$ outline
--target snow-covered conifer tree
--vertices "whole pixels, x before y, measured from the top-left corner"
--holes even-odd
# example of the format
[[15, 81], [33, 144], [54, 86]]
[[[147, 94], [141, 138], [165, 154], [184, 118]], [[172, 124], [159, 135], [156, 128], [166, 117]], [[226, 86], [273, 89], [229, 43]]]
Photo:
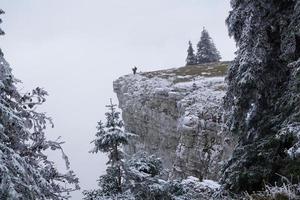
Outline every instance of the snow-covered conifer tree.
[[[0, 199], [6, 200], [24, 199], [28, 200], [47, 199], [59, 200], [68, 198], [69, 192], [79, 188], [77, 179], [72, 171], [68, 170], [67, 173], [62, 173], [57, 170], [53, 162], [48, 159], [45, 150], [60, 150], [68, 168], [69, 169], [69, 162], [67, 157], [64, 153], [61, 144], [64, 142], [46, 140], [45, 131], [46, 127], [49, 123], [53, 127], [52, 120], [43, 113], [37, 111], [37, 107], [46, 101], [47, 92], [39, 87], [26, 94], [21, 94], [15, 85], [20, 82], [13, 76], [11, 68], [4, 58], [4, 55], [0, 49]], [[5, 34], [0, 28], [0, 35]], [[1, 9], [0, 14], [4, 13]]]
[[170, 183], [159, 178], [159, 176], [163, 168], [160, 159], [153, 155], [150, 155], [144, 152], [138, 152], [130, 157], [126, 162], [125, 168], [126, 170], [126, 179], [125, 188], [130, 191], [137, 200], [140, 199], [148, 200], [157, 199], [167, 199], [165, 200], [171, 199], [172, 195], [169, 190], [170, 186]]
[[186, 60], [186, 65], [193, 65], [197, 64], [197, 61], [196, 56], [195, 56], [193, 47], [191, 41], [189, 41], [188, 45], [189, 43], [189, 46], [187, 52], [188, 52]]
[[297, 149], [300, 153], [299, 132], [300, 128], [299, 121], [300, 106], [299, 85], [300, 85], [299, 74], [300, 64], [299, 60], [300, 52], [300, 34], [299, 30], [300, 18], [300, 1], [288, 0], [284, 1], [270, 0], [248, 0], [244, 1], [236, 0], [231, 0], [232, 10], [227, 20], [229, 32], [234, 38], [238, 47], [237, 56], [229, 70], [227, 78], [228, 84], [228, 89], [225, 99], [225, 105], [228, 115], [228, 129], [239, 138], [239, 143], [225, 169], [223, 182], [227, 188], [235, 192], [246, 190], [253, 191], [262, 189], [265, 183], [273, 184], [282, 182], [281, 176], [292, 177], [298, 177], [300, 170], [300, 154], [293, 154]]
[[196, 53], [197, 62], [198, 64], [205, 63], [216, 62], [220, 60], [221, 58], [219, 51], [216, 48], [214, 43], [209, 35], [208, 31], [204, 28], [203, 27], [203, 31], [202, 31], [200, 40], [197, 45], [197, 55]]
[[123, 130], [123, 123], [120, 117], [120, 112], [116, 111], [116, 106], [110, 99], [110, 104], [106, 106], [109, 110], [109, 112], [105, 113], [106, 117], [106, 123], [98, 122], [96, 138], [93, 142], [95, 146], [91, 152], [95, 153], [99, 152], [108, 153], [109, 162], [107, 163], [108, 167], [105, 175], [100, 176], [99, 182], [100, 189], [95, 191], [85, 191], [84, 193], [86, 197], [91, 196], [91, 194], [97, 194], [93, 196], [113, 196], [122, 193], [124, 178], [124, 157], [122, 149], [123, 145], [128, 144], [128, 139], [132, 134], [128, 133]]

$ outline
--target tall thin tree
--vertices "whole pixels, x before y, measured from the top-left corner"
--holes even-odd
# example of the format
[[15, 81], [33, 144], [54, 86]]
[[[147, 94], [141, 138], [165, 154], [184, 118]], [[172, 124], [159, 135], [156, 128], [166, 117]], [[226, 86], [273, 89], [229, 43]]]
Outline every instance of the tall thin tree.
[[191, 42], [190, 40], [188, 44], [189, 46], [187, 52], [188, 53], [187, 56], [186, 61], [186, 65], [193, 65], [197, 64], [197, 59], [194, 53], [194, 50]]
[[107, 163], [108, 167], [105, 175], [100, 176], [98, 183], [101, 189], [94, 191], [85, 191], [84, 193], [86, 197], [93, 195], [94, 196], [111, 196], [122, 193], [122, 184], [124, 180], [124, 157], [122, 149], [123, 145], [128, 144], [128, 139], [132, 134], [128, 133], [123, 130], [123, 122], [120, 118], [120, 112], [116, 111], [116, 106], [118, 105], [112, 103], [112, 100], [110, 100], [110, 104], [106, 106], [109, 111], [105, 113], [106, 117], [106, 121], [103, 125], [102, 121], [98, 122], [96, 137], [96, 139], [92, 141], [94, 147], [91, 152], [95, 153], [99, 152], [108, 153], [109, 162]]

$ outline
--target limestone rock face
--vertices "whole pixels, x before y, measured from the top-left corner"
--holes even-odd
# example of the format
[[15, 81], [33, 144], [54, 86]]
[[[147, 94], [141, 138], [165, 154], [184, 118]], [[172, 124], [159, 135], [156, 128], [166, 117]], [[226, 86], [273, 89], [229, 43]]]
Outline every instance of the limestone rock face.
[[227, 68], [228, 62], [223, 62], [194, 66], [187, 66], [180, 68], [122, 76], [114, 82], [114, 89], [118, 98], [126, 130], [139, 136], [127, 146], [125, 150], [129, 155], [141, 150], [154, 154], [161, 158], [168, 177], [173, 179], [184, 178], [191, 176], [197, 177], [201, 179], [206, 178], [216, 180], [220, 177], [221, 166], [228, 158], [231, 154], [234, 143], [232, 137], [225, 135], [222, 105], [222, 99], [225, 93], [226, 85], [224, 81], [224, 74]]

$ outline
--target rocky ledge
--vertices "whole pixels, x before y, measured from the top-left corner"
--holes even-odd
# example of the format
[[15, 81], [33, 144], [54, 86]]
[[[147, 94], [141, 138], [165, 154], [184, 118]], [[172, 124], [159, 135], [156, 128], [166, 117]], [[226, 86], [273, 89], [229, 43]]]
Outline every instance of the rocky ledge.
[[179, 68], [143, 73], [139, 73], [135, 75], [126, 75], [114, 81], [114, 89], [118, 98], [126, 130], [139, 136], [127, 146], [125, 150], [129, 155], [141, 150], [154, 154], [161, 158], [168, 178], [175, 179], [185, 178], [189, 176], [193, 176], [202, 179], [207, 179], [218, 180], [221, 174], [221, 167], [231, 154], [234, 144], [233, 139], [225, 135], [222, 105], [222, 99], [225, 94], [226, 85], [224, 81], [224, 76], [228, 66], [228, 62], [213, 63], [200, 65], [187, 66]]

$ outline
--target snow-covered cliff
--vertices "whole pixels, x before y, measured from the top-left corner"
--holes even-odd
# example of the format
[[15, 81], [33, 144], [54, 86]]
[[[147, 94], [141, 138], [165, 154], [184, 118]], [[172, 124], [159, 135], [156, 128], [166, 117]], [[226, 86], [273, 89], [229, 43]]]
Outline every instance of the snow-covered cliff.
[[134, 75], [128, 75], [121, 77], [114, 82], [114, 90], [117, 94], [119, 101], [119, 107], [121, 108], [126, 130], [138, 135], [137, 139], [130, 144], [126, 148], [127, 153], [132, 154], [140, 150], [144, 150], [157, 155], [162, 159], [166, 173], [169, 178], [184, 178], [191, 176], [216, 180], [220, 177], [221, 167], [224, 161], [231, 155], [233, 143], [232, 139], [224, 134], [224, 122], [221, 105], [222, 99], [225, 93], [226, 86], [224, 82], [224, 75], [229, 62], [221, 62], [194, 66], [189, 66], [173, 69], [142, 73]]

